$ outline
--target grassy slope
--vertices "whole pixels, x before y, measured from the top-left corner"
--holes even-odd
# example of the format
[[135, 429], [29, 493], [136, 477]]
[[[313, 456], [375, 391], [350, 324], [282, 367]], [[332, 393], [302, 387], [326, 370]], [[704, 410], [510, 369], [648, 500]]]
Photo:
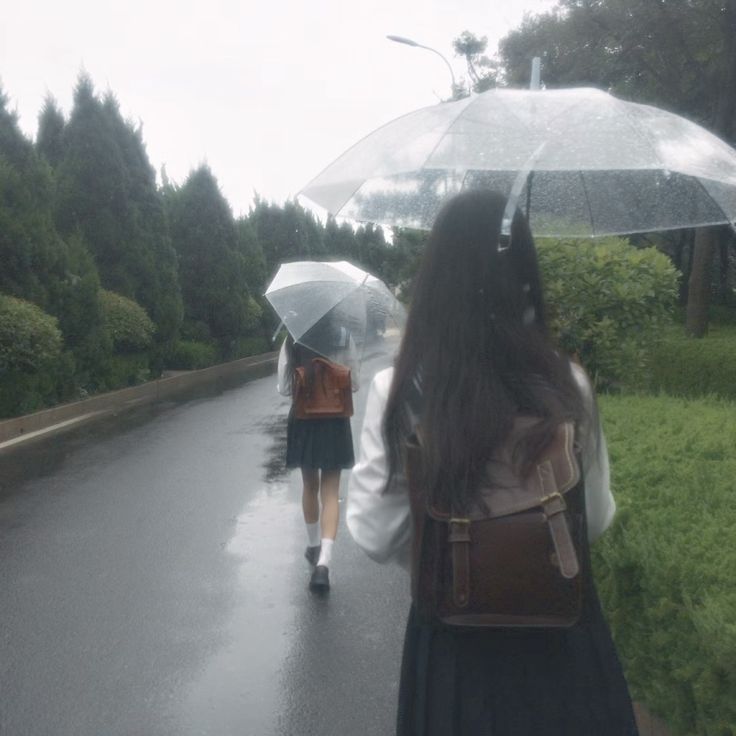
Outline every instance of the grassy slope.
[[665, 717], [680, 733], [736, 734], [736, 404], [717, 399], [688, 400], [662, 396], [604, 396], [600, 401], [612, 460], [614, 488], [619, 506], [617, 522], [594, 549], [599, 589], [635, 695]]

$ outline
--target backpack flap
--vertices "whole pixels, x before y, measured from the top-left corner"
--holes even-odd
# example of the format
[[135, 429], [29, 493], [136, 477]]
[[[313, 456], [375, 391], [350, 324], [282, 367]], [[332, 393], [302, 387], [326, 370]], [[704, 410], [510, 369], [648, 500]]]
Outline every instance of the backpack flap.
[[301, 366], [296, 368], [295, 415], [297, 419], [313, 419], [346, 418], [352, 416], [353, 412], [351, 373], [349, 368], [325, 359], [317, 357], [312, 359], [310, 369]]
[[464, 626], [571, 626], [579, 616], [582, 598], [579, 548], [584, 542], [584, 523], [578, 514], [571, 527], [565, 494], [580, 486], [580, 469], [574, 453], [574, 428], [572, 424], [560, 424], [553, 440], [538, 459], [534, 471], [522, 479], [514, 470], [512, 455], [518, 438], [531, 422], [527, 417], [517, 421], [508, 441], [488, 463], [488, 483], [480, 490], [479, 501], [467, 515], [460, 517], [425, 497], [420, 476], [421, 449], [416, 443], [407, 447], [407, 470], [415, 529], [413, 576], [413, 595], [420, 613], [448, 624]]

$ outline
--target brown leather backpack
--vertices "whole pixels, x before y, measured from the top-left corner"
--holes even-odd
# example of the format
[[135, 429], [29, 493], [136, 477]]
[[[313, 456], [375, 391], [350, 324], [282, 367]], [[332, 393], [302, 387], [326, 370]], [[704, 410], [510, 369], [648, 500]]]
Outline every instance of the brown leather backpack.
[[295, 372], [295, 391], [294, 395], [295, 415], [297, 419], [344, 418], [353, 416], [351, 374], [349, 368], [322, 358], [316, 357], [311, 360], [310, 370], [304, 366], [296, 367]]
[[570, 423], [560, 425], [553, 440], [536, 462], [534, 470], [524, 479], [515, 472], [511, 458], [517, 440], [534, 419], [519, 418], [507, 442], [488, 464], [488, 486], [480, 490], [480, 497], [471, 512], [461, 517], [429, 499], [421, 484], [421, 447], [415, 440], [407, 444], [406, 468], [414, 527], [412, 563], [412, 596], [421, 617], [455, 626], [486, 627], [568, 627], [576, 623], [582, 610], [582, 565], [587, 559], [583, 488], [580, 469], [574, 450], [574, 426]]

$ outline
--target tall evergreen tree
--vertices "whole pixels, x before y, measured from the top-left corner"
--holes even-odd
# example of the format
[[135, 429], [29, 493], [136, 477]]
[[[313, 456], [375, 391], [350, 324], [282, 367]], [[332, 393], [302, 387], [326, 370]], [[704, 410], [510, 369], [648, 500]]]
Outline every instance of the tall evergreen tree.
[[207, 166], [202, 166], [191, 173], [181, 189], [171, 191], [167, 198], [172, 239], [179, 258], [179, 275], [184, 300], [185, 328], [201, 337], [203, 332], [218, 341], [226, 358], [234, 340], [243, 333], [249, 324], [249, 291], [244, 272], [244, 259], [239, 250], [238, 234], [230, 207], [220, 191], [215, 177]]
[[57, 221], [63, 234], [80, 233], [93, 255], [104, 287], [133, 299], [144, 307], [157, 326], [157, 341], [164, 342], [174, 339], [181, 321], [182, 309], [175, 254], [168, 235], [162, 199], [156, 187], [155, 173], [148, 160], [140, 132], [122, 118], [117, 102], [111, 94], [101, 101], [95, 94], [91, 80], [82, 74], [75, 90], [74, 107], [63, 136], [63, 153], [58, 166], [58, 191]]
[[241, 217], [236, 221], [237, 241], [237, 248], [243, 259], [244, 274], [248, 284], [254, 294], [260, 296], [265, 289], [267, 280], [269, 276], [264, 252], [250, 221], [247, 217]]
[[16, 117], [7, 111], [5, 98], [0, 91], [0, 291], [35, 303], [58, 318], [66, 347], [72, 351], [81, 384], [87, 383], [109, 352], [110, 346], [102, 322], [98, 298], [99, 279], [92, 260], [77, 238], [62, 239], [55, 228], [53, 213], [54, 189], [51, 171], [18, 128]]
[[281, 262], [298, 260], [319, 260], [327, 255], [322, 227], [313, 214], [294, 201], [288, 201], [282, 206], [271, 204], [256, 197], [254, 206], [249, 215], [249, 219], [262, 246], [267, 266], [267, 270], [271, 275]]
[[350, 261], [358, 261], [358, 244], [355, 231], [349, 224], [345, 222], [338, 224], [337, 220], [333, 217], [329, 216], [324, 227], [324, 235], [325, 249], [329, 256], [339, 259], [344, 259]]
[[65, 119], [54, 98], [49, 96], [46, 99], [38, 120], [38, 131], [36, 141], [37, 150], [53, 168], [60, 163], [63, 153], [63, 137], [65, 125]]
[[359, 265], [382, 279], [390, 279], [390, 275], [387, 271], [389, 264], [387, 259], [389, 246], [386, 241], [381, 227], [369, 223], [358, 228], [355, 234], [355, 238], [357, 245], [357, 258]]

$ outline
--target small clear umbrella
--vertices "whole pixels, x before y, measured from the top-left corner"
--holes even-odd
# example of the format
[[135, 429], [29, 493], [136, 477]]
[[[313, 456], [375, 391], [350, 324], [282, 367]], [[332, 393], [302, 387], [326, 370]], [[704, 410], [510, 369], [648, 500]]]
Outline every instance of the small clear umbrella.
[[265, 296], [294, 339], [327, 358], [335, 359], [345, 347], [345, 341], [347, 334], [354, 340], [360, 356], [368, 341], [389, 329], [401, 329], [405, 319], [404, 308], [380, 279], [346, 261], [330, 262], [302, 261], [282, 264], [265, 292]]
[[719, 138], [684, 118], [650, 106], [626, 102], [593, 88], [554, 90], [496, 89], [455, 102], [444, 103], [410, 113], [380, 128], [349, 149], [304, 188], [301, 194], [337, 216], [392, 225], [430, 228], [444, 199], [466, 188], [493, 188], [508, 195], [523, 174], [519, 201], [527, 206], [533, 232], [538, 235], [585, 236], [641, 232], [728, 223], [736, 221], [736, 152]]

